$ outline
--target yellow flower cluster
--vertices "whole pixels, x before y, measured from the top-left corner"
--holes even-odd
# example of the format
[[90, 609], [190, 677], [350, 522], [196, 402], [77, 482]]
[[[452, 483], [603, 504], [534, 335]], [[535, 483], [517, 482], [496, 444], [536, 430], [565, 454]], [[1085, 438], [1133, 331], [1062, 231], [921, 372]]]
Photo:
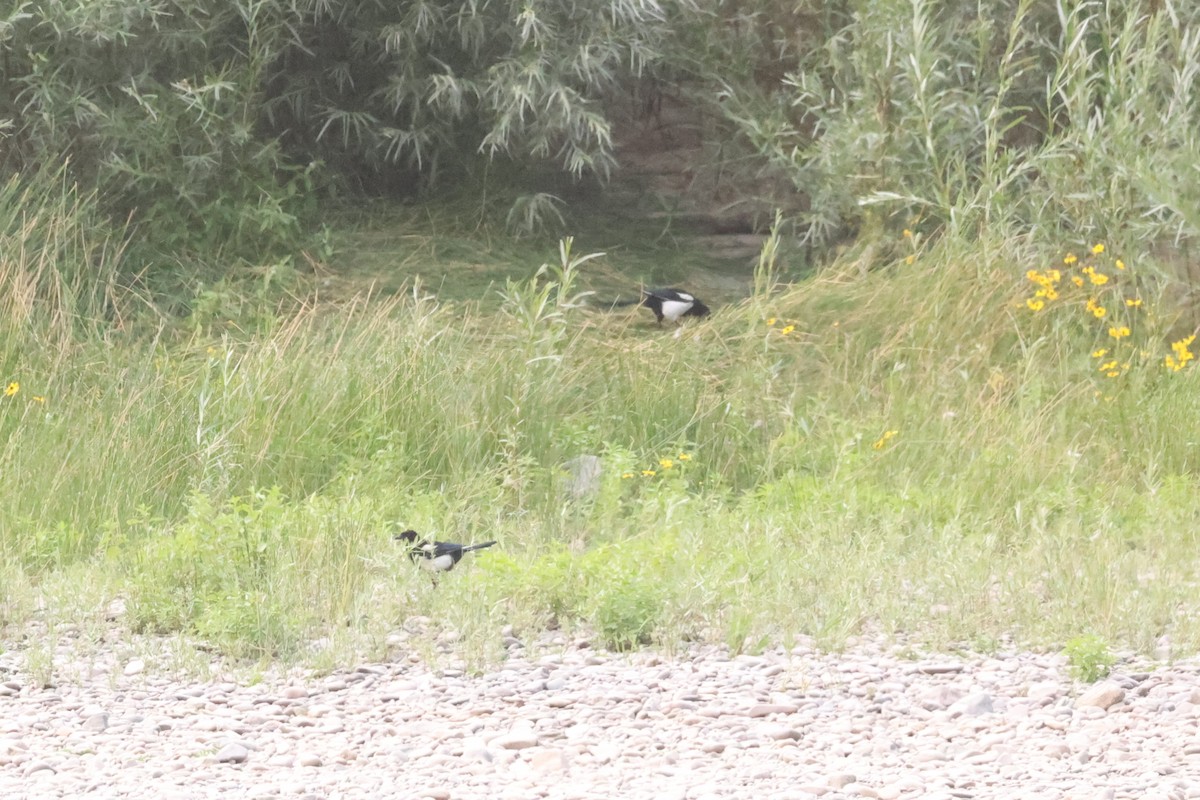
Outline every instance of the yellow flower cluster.
[[[781, 335], [786, 337], [796, 332], [796, 323], [777, 319], [776, 317], [771, 317], [766, 320], [767, 327], [778, 332]], [[782, 323], [778, 328], [775, 325]]]
[[902, 233], [903, 240], [912, 251], [904, 258], [906, 265], [912, 265], [916, 260], [920, 246], [920, 236], [916, 235], [911, 229], [905, 228]]
[[681, 466], [693, 459], [690, 453], [682, 452], [673, 458], [667, 457], [660, 458], [657, 465], [658, 469], [651, 468], [643, 469], [638, 472], [630, 471], [622, 472], [621, 479], [631, 479], [639, 476], [647, 478], [657, 476], [660, 472], [666, 472]]
[[[1104, 320], [1096, 330], [1096, 339], [1107, 341], [1112, 349], [1102, 346], [1092, 352], [1096, 372], [1107, 378], [1116, 378], [1127, 372], [1135, 359], [1144, 359], [1151, 354], [1144, 346], [1135, 344], [1141, 312], [1146, 311], [1145, 303], [1137, 291], [1136, 282], [1124, 261], [1108, 257], [1106, 244], [1096, 242], [1083, 257], [1067, 252], [1060, 265], [1044, 270], [1028, 270], [1024, 275], [1036, 288], [1024, 301], [1026, 307], [1033, 312], [1043, 312], [1056, 301], [1063, 300], [1059, 305], [1070, 307], [1079, 301], [1087, 320]], [[1172, 353], [1163, 358], [1164, 367], [1173, 371], [1183, 370], [1195, 358], [1190, 348], [1194, 340], [1192, 336], [1171, 343]]]
[[1059, 299], [1058, 285], [1061, 281], [1062, 275], [1058, 269], [1050, 269], [1043, 273], [1035, 270], [1029, 270], [1026, 274], [1027, 279], [1039, 286], [1034, 295], [1026, 300], [1027, 306], [1034, 311], [1039, 311], [1043, 309], [1047, 302], [1052, 302]]
[[1110, 351], [1106, 348], [1101, 348], [1092, 352], [1092, 358], [1097, 360], [1097, 370], [1109, 378], [1115, 378], [1119, 376], [1130, 368], [1130, 361], [1122, 361], [1116, 358], [1108, 358]]
[[1189, 350], [1190, 346], [1194, 341], [1197, 335], [1193, 334], [1180, 340], [1175, 341], [1171, 345], [1173, 353], [1164, 357], [1164, 366], [1173, 371], [1177, 372], [1185, 368], [1187, 364], [1195, 358], [1194, 354]]
[[[1026, 278], [1038, 287], [1025, 303], [1029, 309], [1036, 312], [1046, 309], [1048, 305], [1061, 298], [1064, 279], [1063, 271], [1056, 267], [1041, 271], [1031, 269], [1026, 272]], [[1062, 265], [1072, 272], [1069, 276], [1069, 284], [1079, 290], [1087, 286], [1103, 287], [1113, 283], [1113, 275], [1104, 271], [1093, 263], [1080, 263], [1080, 258], [1073, 253], [1068, 253], [1062, 260]], [[1098, 297], [1089, 294], [1085, 302], [1085, 309], [1096, 318], [1104, 318], [1109, 311]], [[1089, 249], [1092, 256], [1100, 256], [1106, 252], [1106, 246], [1102, 243], [1097, 243]], [[1141, 300], [1135, 297], [1126, 300], [1126, 305], [1132, 309], [1141, 305]], [[1125, 263], [1118, 259], [1112, 265], [1119, 271], [1125, 270]]]
[[[3, 397], [8, 398], [15, 397], [21, 390], [21, 383], [15, 380], [8, 383], [3, 390]], [[32, 395], [31, 400], [40, 404], [44, 404], [46, 400], [45, 396], [36, 395]]]

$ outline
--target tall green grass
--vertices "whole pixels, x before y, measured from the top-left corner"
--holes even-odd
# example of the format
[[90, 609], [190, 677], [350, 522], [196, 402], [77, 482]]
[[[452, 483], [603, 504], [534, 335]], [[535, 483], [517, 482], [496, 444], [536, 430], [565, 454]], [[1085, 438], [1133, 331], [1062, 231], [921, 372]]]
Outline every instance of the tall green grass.
[[[1116, 380], [1095, 376], [1087, 318], [1032, 313], [1026, 272], [1060, 257], [1011, 237], [970, 246], [953, 241], [907, 243], [913, 255], [868, 273], [849, 260], [796, 287], [778, 287], [765, 263], [754, 296], [680, 329], [658, 328], [637, 313], [597, 312], [579, 301], [589, 264], [567, 251], [530, 281], [509, 283], [494, 315], [413, 293], [378, 302], [308, 307], [261, 333], [76, 341], [64, 351], [30, 347], [8, 362], [2, 380], [21, 387], [0, 403], [0, 543], [6, 622], [19, 623], [40, 604], [55, 615], [54, 576], [84, 573], [125, 600], [131, 629], [202, 637], [234, 655], [299, 657], [353, 630], [357, 646], [370, 647], [411, 616], [431, 615], [482, 660], [499, 651], [505, 625], [526, 637], [553, 626], [590, 630], [613, 648], [711, 639], [750, 649], [805, 633], [833, 646], [864, 630], [900, 633], [931, 646], [1059, 643], [1085, 633], [1147, 651], [1164, 635], [1185, 649], [1200, 644], [1196, 589], [1194, 369], [1164, 370], [1167, 339], [1144, 338], [1147, 355]], [[499, 539], [433, 587], [388, 536], [396, 522], [445, 539]], [[575, 499], [562, 465], [581, 453], [600, 456], [604, 469], [594, 494]], [[1147, 282], [1146, 303], [1168, 308]]]

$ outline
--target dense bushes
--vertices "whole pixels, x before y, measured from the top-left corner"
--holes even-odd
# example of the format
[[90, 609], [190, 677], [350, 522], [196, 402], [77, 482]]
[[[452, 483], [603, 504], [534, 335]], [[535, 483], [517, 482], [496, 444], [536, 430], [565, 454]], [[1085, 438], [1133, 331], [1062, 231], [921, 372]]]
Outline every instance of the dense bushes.
[[[885, 226], [976, 235], [981, 228], [1009, 224], [1024, 232], [1113, 242], [1193, 236], [1200, 214], [1191, 168], [1198, 156], [1196, 3], [1069, 2], [1053, 8], [1023, 0], [976, 6], [923, 0], [694, 3], [690, 0], [593, 3], [464, 2], [216, 2], [212, 0], [27, 0], [0, 19], [2, 171], [25, 175], [65, 161], [84, 190], [94, 189], [108, 217], [130, 227], [148, 251], [129, 263], [138, 275], [194, 270], [193, 257], [224, 272], [230, 265], [293, 253], [305, 244], [320, 192], [411, 194], [431, 185], [470, 176], [479, 158], [551, 167], [575, 178], [607, 177], [617, 163], [619, 123], [630, 113], [651, 118], [665, 99], [686, 109], [709, 147], [708, 164], [732, 189], [733, 202], [786, 210], [803, 236], [823, 248]], [[524, 171], [505, 171], [509, 198], [527, 191], [511, 217], [532, 228], [554, 208]]]

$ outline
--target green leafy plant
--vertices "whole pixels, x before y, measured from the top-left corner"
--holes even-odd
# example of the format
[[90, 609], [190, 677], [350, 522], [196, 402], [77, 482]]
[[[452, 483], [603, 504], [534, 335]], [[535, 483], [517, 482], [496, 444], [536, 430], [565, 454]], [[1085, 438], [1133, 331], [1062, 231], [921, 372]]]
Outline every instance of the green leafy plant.
[[1116, 660], [1104, 638], [1094, 634], [1087, 634], [1074, 637], [1066, 642], [1064, 652], [1068, 659], [1072, 675], [1078, 680], [1088, 683], [1093, 683], [1109, 674]]
[[627, 577], [612, 583], [599, 586], [595, 600], [594, 619], [597, 630], [607, 647], [620, 651], [629, 650], [651, 642], [663, 613], [662, 593], [645, 577]]

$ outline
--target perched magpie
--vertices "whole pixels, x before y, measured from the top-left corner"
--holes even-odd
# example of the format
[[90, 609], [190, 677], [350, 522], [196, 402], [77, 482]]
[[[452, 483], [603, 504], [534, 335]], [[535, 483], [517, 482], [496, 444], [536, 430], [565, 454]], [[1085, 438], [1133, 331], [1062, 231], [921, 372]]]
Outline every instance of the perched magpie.
[[393, 535], [396, 540], [408, 542], [410, 559], [424, 568], [437, 572], [445, 572], [451, 570], [462, 558], [464, 553], [493, 546], [497, 542], [491, 541], [465, 546], [461, 544], [437, 541], [430, 542], [424, 539], [418, 540], [419, 534], [413, 530], [407, 530]]
[[664, 319], [677, 324], [679, 319], [686, 316], [703, 317], [710, 315], [710, 308], [689, 292], [672, 288], [642, 289], [643, 298], [639, 304], [650, 309], [655, 315], [659, 326]]

